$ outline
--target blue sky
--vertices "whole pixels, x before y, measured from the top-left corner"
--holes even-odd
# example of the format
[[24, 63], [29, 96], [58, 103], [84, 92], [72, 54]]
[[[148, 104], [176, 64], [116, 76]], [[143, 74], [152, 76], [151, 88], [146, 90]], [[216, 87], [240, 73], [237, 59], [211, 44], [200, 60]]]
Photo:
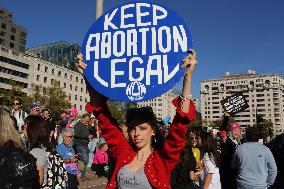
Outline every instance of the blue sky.
[[[225, 74], [225, 72], [236, 73], [243, 73], [250, 69], [255, 70], [258, 74], [277, 73], [284, 76], [284, 0], [214, 0], [160, 0], [159, 2], [174, 10], [178, 13], [187, 21], [193, 37], [194, 43], [194, 47], [198, 53], [199, 64], [193, 78], [193, 95], [199, 95], [200, 81], [219, 77]], [[32, 0], [0, 0], [0, 6], [5, 8], [12, 12], [16, 23], [23, 26], [28, 30], [27, 47], [31, 47], [42, 44], [63, 40], [81, 43], [88, 29], [95, 20], [95, 0], [84, 0], [80, 1], [70, 0], [50, 0], [46, 1]], [[104, 0], [104, 11], [116, 5], [126, 1], [110, 0]]]

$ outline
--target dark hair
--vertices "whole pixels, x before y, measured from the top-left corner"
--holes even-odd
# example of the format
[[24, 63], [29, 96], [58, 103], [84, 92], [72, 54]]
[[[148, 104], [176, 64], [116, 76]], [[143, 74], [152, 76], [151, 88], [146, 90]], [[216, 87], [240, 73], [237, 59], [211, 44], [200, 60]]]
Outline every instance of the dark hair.
[[41, 113], [46, 112], [44, 111], [48, 111], [50, 115], [51, 113], [51, 111], [47, 108], [43, 108], [45, 109], [42, 109]]
[[250, 142], [255, 142], [259, 141], [260, 137], [261, 139], [260, 132], [259, 128], [255, 127], [248, 127], [246, 130], [246, 140]]
[[10, 116], [11, 120], [12, 118], [13, 124], [16, 130], [19, 130], [19, 128], [17, 124], [17, 120], [14, 116]]
[[20, 97], [16, 97], [15, 99], [14, 97], [13, 103], [16, 99], [18, 101], [20, 105], [22, 105], [22, 101]]
[[27, 123], [27, 131], [28, 139], [30, 146], [30, 150], [34, 148], [49, 147], [49, 125], [47, 121], [45, 121], [42, 117], [35, 115], [29, 115], [25, 120], [26, 125]]
[[217, 167], [220, 167], [220, 155], [217, 151], [217, 147], [216, 142], [212, 136], [209, 132], [204, 132], [200, 134], [202, 144], [201, 147], [201, 151], [202, 157], [207, 153], [209, 155], [210, 161], [213, 156], [213, 158], [212, 162], [214, 162]]

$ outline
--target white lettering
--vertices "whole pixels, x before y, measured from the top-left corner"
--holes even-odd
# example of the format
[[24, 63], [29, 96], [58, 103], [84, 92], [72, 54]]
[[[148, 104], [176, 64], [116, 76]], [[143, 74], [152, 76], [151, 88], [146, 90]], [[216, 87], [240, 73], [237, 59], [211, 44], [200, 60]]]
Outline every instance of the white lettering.
[[108, 83], [101, 78], [98, 73], [99, 70], [98, 65], [98, 61], [94, 61], [94, 78], [102, 85], [106, 87], [108, 87]]
[[179, 25], [179, 27], [181, 31], [182, 37], [181, 36], [179, 32], [177, 27], [175, 26], [173, 26], [173, 34], [174, 48], [174, 52], [178, 52], [178, 43], [180, 46], [182, 51], [185, 52], [188, 50], [187, 47], [187, 38], [185, 30], [183, 25]]
[[124, 75], [124, 71], [116, 71], [115, 66], [115, 64], [120, 63], [124, 63], [126, 62], [126, 58], [122, 58], [124, 59], [112, 59], [111, 62], [111, 88], [124, 87], [126, 87], [126, 83], [115, 83], [117, 82], [115, 80], [116, 76], [120, 75]]
[[163, 55], [163, 60], [164, 76], [164, 83], [166, 83], [176, 74], [179, 69], [179, 63], [177, 63], [177, 64], [173, 70], [169, 73], [169, 70], [167, 60], [167, 55]]
[[150, 4], [146, 3], [136, 3], [136, 11], [137, 17], [136, 22], [137, 20], [137, 24], [138, 28], [139, 26], [143, 27], [141, 26], [147, 26], [151, 25], [151, 22], [147, 22], [143, 23], [142, 21], [142, 17], [150, 15], [149, 14], [149, 12], [141, 12], [141, 7], [150, 7]]
[[142, 35], [142, 42], [141, 40], [142, 45], [141, 49], [142, 51], [142, 55], [146, 55], [147, 45], [146, 47], [147, 43], [146, 44], [147, 40], [147, 33], [149, 30], [149, 28], [143, 28], [139, 29], [139, 33], [140, 31]]
[[[125, 37], [125, 33], [122, 31], [116, 31], [113, 35], [113, 52], [114, 56], [119, 57], [123, 56], [125, 52], [125, 42], [126, 44], [125, 39], [126, 41]], [[120, 45], [120, 52], [118, 49], [118, 45]], [[121, 37], [118, 37], [119, 36]]]
[[111, 48], [112, 44], [111, 39], [111, 32], [104, 32], [102, 33], [101, 46], [101, 58], [109, 58], [111, 55]]
[[127, 4], [129, 5], [125, 5], [121, 7], [121, 19], [120, 28], [126, 28], [135, 27], [135, 24], [127, 24], [126, 26], [125, 21], [126, 18], [130, 18], [134, 17], [133, 14], [125, 14], [125, 10], [127, 9], [136, 6], [133, 4]]
[[[159, 55], [152, 55], [154, 56], [149, 56], [148, 63], [147, 62], [146, 78], [146, 85], [150, 85], [151, 83], [151, 78], [149, 77], [156, 75], [158, 76], [158, 84], [162, 84], [162, 75], [163, 71], [162, 73], [161, 62], [161, 56]], [[152, 69], [152, 65], [154, 60], [156, 60], [157, 68], [156, 70]]]
[[[100, 38], [100, 34], [98, 33], [94, 34], [90, 34], [87, 41], [86, 48], [86, 60], [90, 60], [90, 52], [94, 51], [95, 53], [95, 57], [93, 58], [98, 59], [99, 57], [99, 49], [100, 43], [99, 45]], [[94, 37], [95, 39], [95, 46], [92, 46], [91, 48], [91, 44], [93, 40]]]
[[[168, 53], [171, 49], [171, 35], [170, 28], [167, 26], [163, 26], [158, 29], [158, 40], [159, 50], [163, 53]], [[167, 39], [165, 40], [164, 41], [166, 42], [166, 46], [164, 48], [163, 44], [163, 39]], [[164, 30], [166, 34], [164, 35], [163, 36], [163, 32]]]
[[135, 71], [137, 73], [139, 73], [139, 77], [135, 79], [133, 76], [133, 63], [134, 61], [138, 61], [141, 64], [143, 64], [143, 60], [139, 57], [134, 57], [130, 59], [129, 62], [129, 80], [132, 81], [141, 81], [144, 77], [144, 69], [142, 68], [136, 68]]
[[104, 26], [104, 30], [108, 30], [108, 27], [111, 27], [113, 29], [118, 29], [117, 26], [116, 26], [111, 22], [116, 13], [118, 9], [119, 8], [116, 9], [112, 12], [110, 16], [108, 15], [110, 14], [106, 14], [105, 17]]
[[137, 33], [136, 29], [130, 29], [132, 30], [127, 30], [127, 56], [137, 55]]
[[[158, 20], [161, 20], [167, 17], [168, 13], [167, 10], [164, 9], [164, 8], [157, 5], [153, 5], [153, 24], [154, 26], [158, 24]], [[162, 12], [162, 14], [158, 15], [158, 13], [157, 15], [158, 11]]]

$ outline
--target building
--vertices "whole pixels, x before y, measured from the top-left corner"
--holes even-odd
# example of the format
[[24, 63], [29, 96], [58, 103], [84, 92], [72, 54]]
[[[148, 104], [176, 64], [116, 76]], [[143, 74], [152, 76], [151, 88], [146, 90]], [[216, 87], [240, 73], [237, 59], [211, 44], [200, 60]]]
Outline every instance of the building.
[[60, 41], [54, 43], [46, 44], [35, 47], [28, 49], [28, 51], [33, 53], [37, 55], [37, 57], [44, 60], [55, 64], [75, 71], [76, 60], [75, 59], [77, 55], [80, 51], [81, 47], [79, 44], [75, 44], [68, 42], [64, 41]]
[[137, 107], [144, 107], [148, 106], [152, 107], [154, 113], [159, 121], [162, 121], [164, 117], [169, 116], [170, 116], [172, 122], [176, 112], [176, 108], [173, 106], [172, 101], [176, 96], [175, 94], [175, 90], [173, 89], [172, 89], [170, 90], [159, 97], [147, 101], [141, 102], [137, 102]]
[[51, 83], [55, 81], [59, 81], [61, 87], [68, 97], [72, 106], [76, 106], [79, 113], [83, 113], [85, 109], [85, 105], [88, 100], [89, 102], [89, 95], [86, 89], [86, 84], [84, 79], [79, 73], [65, 68], [43, 60], [38, 58], [34, 54], [30, 53], [21, 53], [8, 49], [4, 47], [0, 47], [0, 89], [12, 89], [10, 84], [11, 80], [19, 84], [23, 87], [23, 91], [29, 95], [31, 94], [32, 83], [33, 84], [42, 86], [42, 93], [45, 94], [47, 87], [51, 86]]
[[26, 40], [27, 32], [25, 28], [14, 23], [12, 19], [13, 17], [12, 13], [7, 10], [3, 8], [0, 8], [0, 45], [13, 50], [16, 51], [24, 52], [26, 47]]
[[266, 75], [256, 74], [255, 71], [250, 70], [245, 74], [231, 74], [227, 72], [224, 76], [218, 79], [213, 79], [201, 81], [201, 112], [203, 121], [208, 125], [215, 120], [221, 119], [223, 115], [223, 109], [220, 103], [221, 100], [241, 90], [249, 104], [249, 108], [239, 113], [234, 116], [235, 120], [243, 127], [255, 126], [256, 120], [256, 113], [264, 118], [264, 119], [269, 120], [274, 124], [274, 134], [284, 133], [284, 77], [276, 74], [268, 74]]

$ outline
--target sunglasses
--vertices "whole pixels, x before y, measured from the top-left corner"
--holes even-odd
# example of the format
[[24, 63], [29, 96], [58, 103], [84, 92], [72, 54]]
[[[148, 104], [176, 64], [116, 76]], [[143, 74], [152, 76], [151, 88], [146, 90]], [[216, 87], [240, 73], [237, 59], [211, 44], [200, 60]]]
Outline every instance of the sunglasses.
[[194, 140], [198, 140], [198, 137], [192, 137], [189, 139]]
[[20, 105], [20, 103], [14, 103], [11, 105]]

